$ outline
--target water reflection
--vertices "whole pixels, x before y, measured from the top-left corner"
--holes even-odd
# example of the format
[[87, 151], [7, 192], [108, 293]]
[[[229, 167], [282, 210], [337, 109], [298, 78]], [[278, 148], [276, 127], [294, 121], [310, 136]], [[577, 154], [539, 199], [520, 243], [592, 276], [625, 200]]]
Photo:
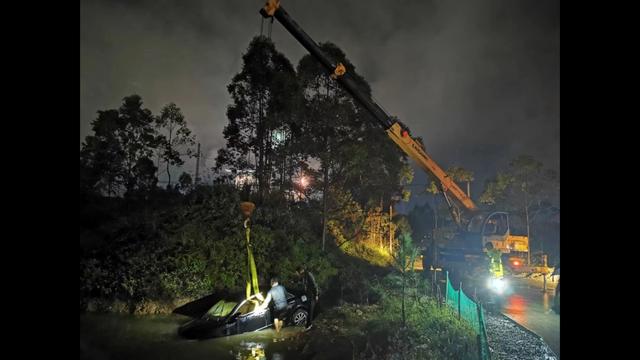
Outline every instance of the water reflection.
[[177, 329], [186, 319], [172, 316], [151, 316], [139, 317], [126, 315], [100, 314], [82, 314], [80, 318], [81, 335], [80, 340], [81, 359], [95, 359], [102, 358], [147, 360], [170, 359], [193, 360], [298, 360], [305, 343], [303, 328], [286, 327], [278, 334], [272, 329], [201, 341], [181, 339], [177, 333]]
[[246, 342], [242, 341], [240, 344], [240, 350], [236, 356], [236, 360], [266, 360], [266, 357], [264, 348], [264, 344], [252, 342]]
[[297, 338], [303, 333], [300, 328], [291, 327], [285, 328], [278, 335], [273, 329], [269, 329], [257, 332], [247, 333], [226, 338], [212, 340], [215, 342], [224, 343], [225, 347], [230, 348], [236, 360], [278, 360], [293, 359], [297, 357], [290, 357], [296, 352], [294, 350]]
[[507, 303], [504, 309], [504, 312], [511, 317], [516, 321], [522, 324], [525, 324], [527, 319], [526, 315], [527, 301], [522, 295], [514, 294], [509, 297]]
[[236, 355], [236, 360], [283, 360], [285, 359], [283, 355], [279, 353], [272, 353], [268, 359], [266, 352], [267, 343], [249, 342], [242, 341], [239, 345], [240, 349]]

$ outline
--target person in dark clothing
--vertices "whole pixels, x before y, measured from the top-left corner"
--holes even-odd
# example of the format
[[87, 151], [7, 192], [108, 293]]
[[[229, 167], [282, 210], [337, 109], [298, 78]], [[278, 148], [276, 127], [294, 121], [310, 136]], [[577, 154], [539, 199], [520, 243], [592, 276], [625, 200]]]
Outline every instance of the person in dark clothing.
[[315, 306], [319, 299], [319, 289], [317, 283], [313, 274], [307, 271], [304, 266], [299, 266], [296, 272], [301, 282], [302, 288], [304, 292], [309, 298], [310, 305], [309, 310], [309, 315], [307, 321], [307, 329], [311, 328], [314, 314], [314, 310]]
[[283, 326], [287, 308], [286, 290], [284, 286], [278, 284], [278, 279], [274, 276], [271, 280], [271, 288], [268, 292], [263, 304], [262, 303], [262, 308], [266, 308], [270, 303], [273, 299], [273, 312], [274, 324], [275, 328], [278, 333]]

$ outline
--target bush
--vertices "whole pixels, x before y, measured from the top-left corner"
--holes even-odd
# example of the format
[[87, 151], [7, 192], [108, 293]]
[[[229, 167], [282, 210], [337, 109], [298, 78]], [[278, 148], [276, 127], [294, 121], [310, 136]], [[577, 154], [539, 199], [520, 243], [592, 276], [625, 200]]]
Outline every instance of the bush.
[[155, 244], [146, 242], [116, 247], [112, 253], [97, 253], [93, 256], [81, 260], [80, 289], [82, 298], [101, 298], [128, 301], [139, 301], [145, 299], [171, 299], [179, 297], [195, 297], [203, 295], [211, 291], [211, 277], [205, 272], [206, 264], [202, 258], [190, 255], [189, 249], [178, 245]]
[[[81, 224], [81, 237], [101, 239], [90, 243], [81, 240], [80, 278], [81, 303], [88, 298], [96, 298], [138, 302], [144, 299], [172, 299], [184, 297], [196, 298], [221, 289], [232, 291], [244, 291], [246, 260], [245, 234], [239, 209], [240, 198], [235, 188], [221, 185], [213, 187], [199, 187], [177, 201], [172, 196], [171, 201], [154, 201], [154, 207], [130, 202], [126, 209], [112, 209], [116, 214], [121, 210], [128, 216], [116, 218], [98, 210], [90, 222]], [[304, 203], [283, 208], [278, 198], [260, 205], [252, 217], [251, 242], [262, 289], [266, 290], [269, 278], [276, 275], [282, 278], [285, 285], [294, 287], [296, 266], [303, 264], [314, 274], [321, 287], [325, 287], [337, 270], [320, 250], [319, 240], [311, 229], [316, 218]]]
[[439, 305], [433, 298], [426, 296], [428, 284], [413, 272], [408, 272], [405, 284], [405, 302], [406, 328], [402, 327], [401, 313], [402, 303], [402, 295], [401, 278], [398, 273], [391, 274], [373, 285], [374, 291], [379, 294], [381, 308], [380, 319], [371, 323], [372, 334], [378, 334], [382, 333], [387, 334], [386, 342], [388, 353], [393, 354], [390, 358], [419, 359], [475, 359], [477, 355], [476, 337], [470, 325], [458, 319], [456, 314], [447, 307]]

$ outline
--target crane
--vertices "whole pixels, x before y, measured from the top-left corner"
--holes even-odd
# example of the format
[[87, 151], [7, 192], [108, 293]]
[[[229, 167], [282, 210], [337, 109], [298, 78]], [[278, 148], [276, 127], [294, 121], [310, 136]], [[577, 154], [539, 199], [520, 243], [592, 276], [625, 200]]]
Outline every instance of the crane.
[[510, 231], [509, 216], [507, 212], [495, 212], [488, 214], [482, 213], [473, 201], [437, 163], [427, 153], [421, 142], [412, 137], [408, 128], [392, 118], [389, 114], [369, 96], [359, 89], [343, 64], [328, 57], [316, 42], [297, 24], [280, 3], [280, 0], [267, 0], [265, 5], [259, 12], [265, 18], [275, 19], [329, 72], [331, 77], [362, 106], [367, 110], [392, 141], [436, 181], [437, 185], [447, 204], [452, 217], [460, 232], [443, 250], [441, 254], [464, 259], [465, 255], [472, 251], [481, 250], [486, 242], [492, 242], [495, 248], [500, 250], [504, 253], [525, 253], [529, 251], [529, 240], [527, 236], [512, 235]]

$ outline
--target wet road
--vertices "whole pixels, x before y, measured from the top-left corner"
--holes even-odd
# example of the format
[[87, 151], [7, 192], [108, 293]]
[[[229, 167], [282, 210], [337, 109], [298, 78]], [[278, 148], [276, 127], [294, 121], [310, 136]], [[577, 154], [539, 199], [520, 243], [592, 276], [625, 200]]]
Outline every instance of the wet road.
[[533, 282], [520, 279], [511, 279], [511, 283], [513, 291], [508, 295], [502, 306], [502, 312], [510, 318], [541, 336], [556, 354], [560, 357], [560, 316], [552, 310], [554, 295], [553, 289], [548, 289], [543, 293], [540, 286]]

